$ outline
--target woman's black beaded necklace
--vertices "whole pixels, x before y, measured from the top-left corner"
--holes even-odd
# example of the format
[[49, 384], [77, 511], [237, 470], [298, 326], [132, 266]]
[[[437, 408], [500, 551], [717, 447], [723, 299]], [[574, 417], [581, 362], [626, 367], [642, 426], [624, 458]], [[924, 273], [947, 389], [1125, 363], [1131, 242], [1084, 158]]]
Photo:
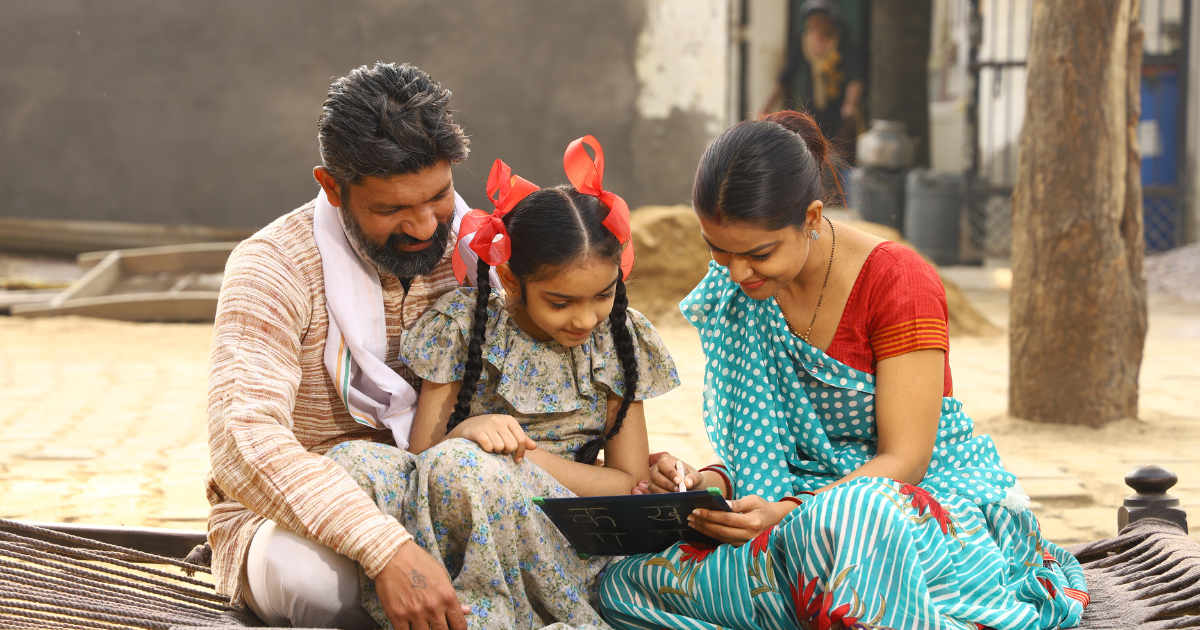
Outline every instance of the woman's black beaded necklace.
[[[786, 314], [780, 305], [780, 311], [784, 318], [789, 330], [792, 334], [801, 338], [805, 343], [809, 343], [809, 336], [814, 325], [826, 290], [832, 266], [832, 262], [836, 248], [836, 232], [832, 223], [828, 217], [824, 217], [829, 226], [831, 233], [831, 250], [826, 273], [816, 308], [814, 310], [814, 314], [807, 330], [803, 335], [799, 334], [791, 323]], [[776, 301], [778, 306], [778, 300], [776, 295]]]

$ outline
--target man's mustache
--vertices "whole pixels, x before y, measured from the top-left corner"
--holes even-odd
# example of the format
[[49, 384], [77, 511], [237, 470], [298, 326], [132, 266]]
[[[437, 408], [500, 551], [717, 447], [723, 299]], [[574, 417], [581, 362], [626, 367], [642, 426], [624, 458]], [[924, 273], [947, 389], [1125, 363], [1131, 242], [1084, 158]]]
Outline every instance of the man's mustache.
[[451, 224], [448, 222], [439, 224], [433, 235], [426, 239], [419, 239], [405, 233], [394, 233], [389, 236], [387, 244], [390, 246], [401, 245], [413, 246], [426, 244], [430, 243], [436, 239], [443, 233], [449, 233], [451, 229]]

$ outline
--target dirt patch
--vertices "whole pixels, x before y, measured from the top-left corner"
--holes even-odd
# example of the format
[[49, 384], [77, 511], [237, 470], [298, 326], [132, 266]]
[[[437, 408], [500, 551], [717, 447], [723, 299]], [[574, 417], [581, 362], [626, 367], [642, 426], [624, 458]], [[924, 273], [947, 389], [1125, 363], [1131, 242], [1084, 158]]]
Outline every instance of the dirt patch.
[[[711, 258], [706, 244], [700, 235], [699, 223], [689, 206], [644, 206], [631, 214], [631, 224], [637, 259], [628, 287], [630, 305], [657, 323], [677, 323], [683, 321], [677, 305], [705, 276]], [[976, 309], [955, 283], [943, 277], [948, 303], [951, 335], [994, 336], [1002, 331]], [[856, 221], [849, 224], [871, 234], [899, 243], [917, 251], [896, 230], [874, 223]]]
[[706, 244], [701, 236], [698, 220], [689, 206], [649, 206], [640, 208], [631, 214], [631, 228], [637, 259], [627, 288], [630, 305], [643, 313], [658, 325], [684, 322], [677, 305], [706, 275], [711, 258]]

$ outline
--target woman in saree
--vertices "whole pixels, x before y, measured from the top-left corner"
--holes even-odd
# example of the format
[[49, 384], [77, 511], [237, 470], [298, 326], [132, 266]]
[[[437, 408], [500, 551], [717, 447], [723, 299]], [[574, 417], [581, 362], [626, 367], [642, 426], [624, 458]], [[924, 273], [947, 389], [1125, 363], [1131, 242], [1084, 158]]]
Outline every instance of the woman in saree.
[[823, 216], [822, 173], [829, 165], [830, 146], [808, 114], [783, 112], [727, 129], [701, 157], [692, 200], [713, 257], [708, 274], [679, 307], [699, 333], [706, 360], [704, 419], [711, 444], [723, 464], [699, 468], [684, 462], [682, 479], [669, 453], [652, 465], [644, 492], [670, 492], [679, 488], [720, 487], [733, 512], [695, 511], [690, 525], [723, 545], [678, 544], [662, 553], [629, 557], [611, 566], [600, 590], [605, 619], [617, 628], [777, 628], [1014, 629], [1076, 626], [1088, 601], [1082, 570], [1072, 556], [1044, 539], [1015, 476], [1005, 470], [991, 438], [973, 435], [973, 423], [952, 395], [945, 293], [936, 272], [914, 252]]

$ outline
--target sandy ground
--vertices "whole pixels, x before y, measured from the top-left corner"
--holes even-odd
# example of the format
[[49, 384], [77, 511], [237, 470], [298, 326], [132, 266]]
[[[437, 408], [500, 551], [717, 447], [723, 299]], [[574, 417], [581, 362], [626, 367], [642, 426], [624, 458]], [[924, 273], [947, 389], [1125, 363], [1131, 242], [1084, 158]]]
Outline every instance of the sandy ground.
[[[77, 318], [34, 320], [0, 317], [0, 518], [154, 526], [203, 529], [208, 512], [202, 483], [208, 468], [205, 398], [207, 359], [212, 325], [133, 324]], [[1008, 468], [1016, 472], [1034, 499], [1048, 538], [1065, 544], [1096, 539], [1116, 533], [1116, 509], [1129, 491], [1122, 476], [1137, 464], [1160, 463], [1174, 470], [1181, 480], [1173, 492], [1193, 516], [1193, 537], [1200, 537], [1200, 381], [1200, 307], [1154, 303], [1142, 377], [1140, 417], [1097, 430], [1030, 423], [1006, 417], [1008, 356], [1007, 338], [952, 338], [951, 360], [957, 392], [982, 432], [992, 433]], [[711, 454], [699, 417], [703, 361], [695, 332], [680, 321], [660, 320], [660, 331], [675, 357], [684, 386], [647, 404], [652, 449], [673, 451], [691, 462], [704, 463]], [[999, 290], [969, 291], [970, 297], [994, 323], [1007, 324], [1007, 294]]]

